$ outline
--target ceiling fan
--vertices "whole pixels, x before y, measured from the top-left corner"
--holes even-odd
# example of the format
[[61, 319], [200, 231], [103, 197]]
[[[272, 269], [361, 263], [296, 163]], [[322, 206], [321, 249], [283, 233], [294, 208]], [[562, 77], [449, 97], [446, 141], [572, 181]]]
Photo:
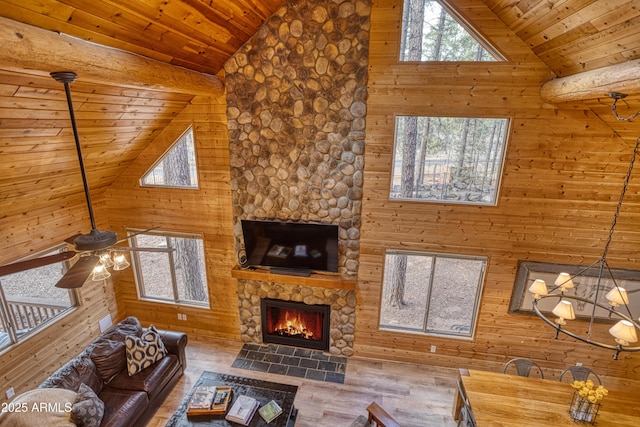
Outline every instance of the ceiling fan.
[[[127, 239], [118, 240], [117, 235], [114, 231], [106, 230], [102, 231], [97, 229], [93, 212], [80, 142], [77, 129], [69, 85], [75, 81], [78, 76], [73, 72], [51, 72], [51, 76], [57, 81], [64, 85], [78, 158], [91, 225], [91, 232], [84, 234], [78, 234], [65, 239], [67, 243], [73, 245], [74, 249], [43, 257], [30, 259], [0, 266], [0, 276], [11, 274], [64, 261], [77, 257], [77, 261], [54, 286], [61, 288], [69, 289], [81, 287], [90, 275], [94, 273], [94, 280], [101, 280], [111, 275], [100, 271], [112, 266], [116, 270], [120, 270], [130, 266], [123, 254], [115, 254], [112, 259], [112, 252], [119, 251], [143, 251], [166, 252], [172, 249], [156, 248], [124, 247], [115, 245]], [[152, 228], [136, 234], [141, 234], [153, 229]]]

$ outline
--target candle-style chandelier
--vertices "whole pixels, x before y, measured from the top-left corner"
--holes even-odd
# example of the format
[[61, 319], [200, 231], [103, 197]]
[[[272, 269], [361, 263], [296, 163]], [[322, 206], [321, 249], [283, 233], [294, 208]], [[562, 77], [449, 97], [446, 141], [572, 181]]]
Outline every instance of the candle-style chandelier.
[[[561, 272], [553, 283], [554, 287], [549, 290], [544, 280], [535, 279], [528, 290], [533, 296], [533, 311], [545, 322], [556, 330], [555, 339], [562, 333], [588, 344], [615, 351], [614, 360], [618, 359], [620, 352], [639, 352], [640, 346], [634, 345], [638, 340], [638, 332], [640, 325], [631, 312], [629, 305], [629, 296], [626, 289], [617, 283], [606, 259], [612, 238], [640, 145], [640, 137], [638, 137], [633, 152], [607, 239], [601, 257], [593, 263], [574, 274]], [[576, 319], [574, 304], [588, 306], [591, 310], [588, 329], [585, 334], [574, 333], [567, 326], [567, 321]], [[607, 313], [604, 319], [619, 320], [607, 330], [612, 337], [611, 342], [603, 342], [593, 338], [594, 324], [599, 323], [597, 313]], [[627, 117], [621, 117], [616, 110], [617, 100], [625, 98], [625, 94], [613, 92], [607, 95], [613, 99], [612, 112], [618, 120], [629, 121], [638, 116], [640, 112]], [[544, 300], [554, 298], [559, 300], [551, 312], [558, 318], [552, 320], [540, 309], [539, 303]], [[587, 272], [595, 271], [596, 285], [582, 284], [582, 275]], [[592, 298], [581, 296], [573, 289], [582, 286], [593, 286]]]

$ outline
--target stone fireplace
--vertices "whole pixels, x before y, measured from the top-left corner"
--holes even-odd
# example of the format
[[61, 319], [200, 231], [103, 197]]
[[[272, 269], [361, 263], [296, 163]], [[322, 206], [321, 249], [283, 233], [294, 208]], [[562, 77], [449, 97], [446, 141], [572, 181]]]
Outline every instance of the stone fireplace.
[[254, 280], [238, 279], [238, 289], [240, 309], [240, 327], [241, 337], [244, 342], [262, 343], [262, 300], [266, 298], [288, 302], [300, 302], [310, 306], [316, 306], [325, 305], [329, 307], [329, 314], [328, 349], [331, 354], [349, 356], [353, 355], [353, 349], [355, 325], [355, 290], [333, 289]]
[[[225, 64], [230, 161], [230, 176], [236, 252], [240, 255], [244, 250], [240, 219], [250, 219], [335, 224], [339, 226], [339, 245], [338, 275], [345, 280], [356, 280], [359, 266], [361, 213], [365, 142], [370, 0], [299, 0], [286, 2]], [[303, 301], [308, 304], [326, 304], [331, 307], [330, 350], [333, 354], [352, 355], [355, 302], [355, 290], [316, 287], [311, 283], [296, 285], [281, 283], [271, 275], [268, 281], [238, 279], [241, 334], [245, 342], [261, 342], [260, 299], [275, 294], [284, 300]]]

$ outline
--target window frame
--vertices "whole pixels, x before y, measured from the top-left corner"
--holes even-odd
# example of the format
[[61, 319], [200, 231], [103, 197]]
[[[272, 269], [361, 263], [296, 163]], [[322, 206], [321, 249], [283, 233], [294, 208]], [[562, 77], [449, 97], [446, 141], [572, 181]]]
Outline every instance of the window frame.
[[155, 230], [127, 228], [127, 232], [129, 243], [132, 248], [139, 248], [138, 242], [135, 238], [139, 235], [150, 235], [167, 238], [170, 237], [196, 239], [202, 241], [203, 258], [205, 273], [205, 284], [207, 295], [207, 301], [200, 301], [180, 299], [180, 295], [173, 254], [175, 250], [167, 249], [166, 253], [169, 261], [169, 268], [171, 280], [171, 290], [173, 295], [173, 299], [147, 295], [143, 292], [145, 289], [143, 273], [141, 268], [140, 253], [145, 251], [131, 251], [131, 258], [137, 295], [139, 300], [167, 304], [205, 308], [211, 308], [211, 300], [209, 290], [208, 276], [206, 273], [206, 253], [204, 245], [204, 235], [201, 233], [190, 233], [165, 230]]
[[[0, 276], [0, 321], [8, 336], [9, 341], [7, 345], [3, 347], [0, 346], [0, 353], [4, 352], [10, 349], [14, 346], [23, 342], [56, 323], [81, 306], [81, 301], [78, 297], [77, 289], [67, 289], [69, 300], [69, 306], [49, 319], [21, 334], [16, 330], [16, 325], [9, 306], [9, 301], [4, 291], [4, 285]], [[60, 243], [53, 246], [35, 252], [27, 256], [21, 257], [12, 262], [18, 262], [37, 258], [67, 251], [67, 245], [64, 243]], [[71, 260], [63, 260], [58, 263], [62, 265], [64, 275], [73, 265]]]
[[[408, 250], [387, 248], [384, 253], [381, 281], [380, 300], [378, 324], [378, 330], [388, 332], [394, 332], [452, 339], [470, 341], [474, 340], [480, 312], [482, 295], [487, 274], [487, 270], [489, 262], [489, 257], [485, 256], [456, 254], [452, 253], [442, 253], [427, 251]], [[474, 310], [471, 318], [469, 332], [468, 334], [449, 334], [441, 332], [429, 331], [428, 327], [429, 313], [435, 275], [435, 270], [433, 270], [429, 278], [428, 289], [425, 308], [425, 312], [421, 330], [414, 328], [400, 326], [386, 325], [382, 324], [382, 308], [384, 301], [383, 295], [385, 287], [385, 273], [387, 266], [387, 255], [423, 256], [432, 258], [432, 266], [435, 265], [438, 258], [445, 258], [461, 260], [474, 260], [483, 262], [479, 276], [474, 299]]]
[[[493, 116], [489, 117], [481, 116], [471, 117], [453, 116], [415, 115], [411, 114], [394, 114], [394, 135], [392, 151], [392, 158], [390, 168], [389, 188], [388, 197], [389, 201], [425, 203], [435, 203], [478, 206], [497, 206], [499, 201], [500, 193], [509, 143], [513, 121], [512, 117], [497, 117]], [[498, 166], [499, 172], [496, 177], [495, 189], [496, 188], [495, 194], [491, 203], [482, 203], [471, 201], [465, 201], [438, 199], [428, 199], [397, 197], [392, 197], [395, 176], [394, 174], [397, 157], [397, 150], [398, 120], [401, 117], [415, 117], [425, 119], [451, 118], [456, 119], [487, 119], [506, 120], [507, 122], [504, 131], [504, 143]]]

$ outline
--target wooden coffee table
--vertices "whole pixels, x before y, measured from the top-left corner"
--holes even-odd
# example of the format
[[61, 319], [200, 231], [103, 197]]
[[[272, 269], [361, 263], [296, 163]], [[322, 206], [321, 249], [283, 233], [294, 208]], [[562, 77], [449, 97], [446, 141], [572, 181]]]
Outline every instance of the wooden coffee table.
[[239, 395], [247, 395], [258, 400], [262, 406], [271, 400], [275, 401], [281, 406], [283, 413], [270, 423], [266, 423], [256, 411], [249, 425], [251, 427], [294, 427], [297, 411], [294, 406], [294, 401], [298, 387], [296, 386], [213, 372], [205, 371], [187, 395], [174, 415], [165, 426], [168, 427], [217, 426], [240, 426], [240, 424], [230, 422], [224, 419], [224, 415], [209, 415], [187, 416], [186, 411], [187, 406], [195, 387], [206, 385], [224, 385], [232, 387], [233, 393], [229, 408], [230, 408]]

